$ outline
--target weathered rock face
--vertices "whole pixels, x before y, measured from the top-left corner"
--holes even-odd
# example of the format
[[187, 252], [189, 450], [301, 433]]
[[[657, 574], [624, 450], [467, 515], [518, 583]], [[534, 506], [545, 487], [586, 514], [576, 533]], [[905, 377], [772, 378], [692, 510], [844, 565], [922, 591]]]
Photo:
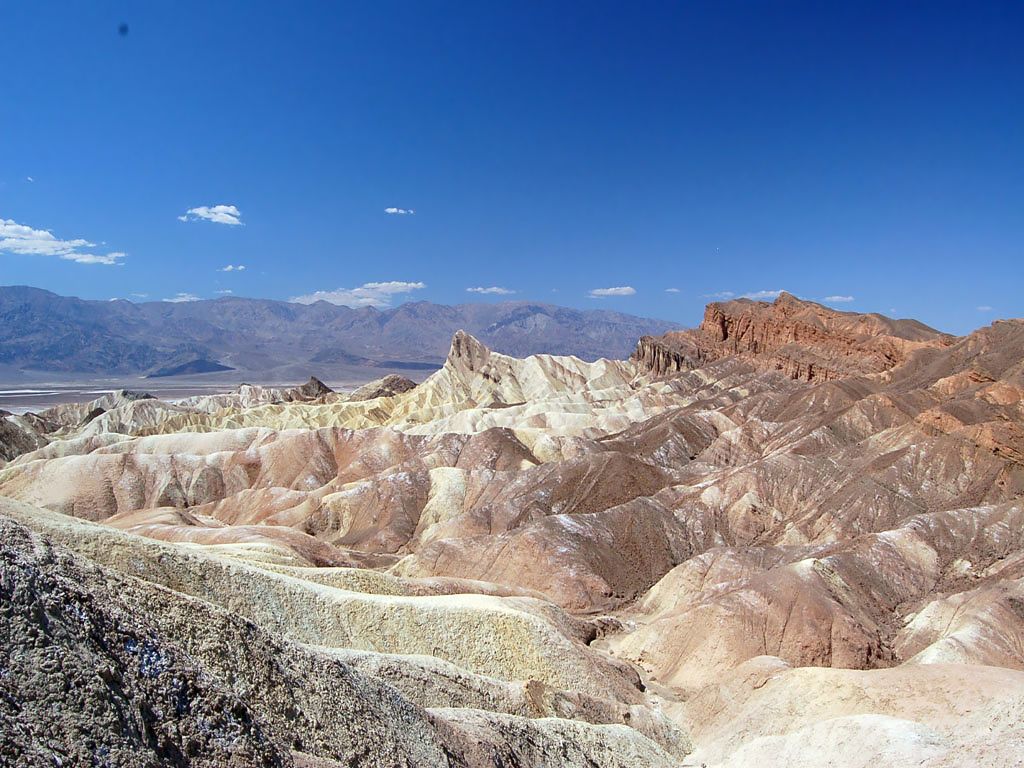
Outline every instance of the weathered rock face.
[[39, 424], [39, 420], [30, 417], [16, 416], [5, 412], [0, 415], [0, 464], [17, 456], [42, 447], [48, 442], [43, 426]]
[[915, 321], [890, 319], [882, 316], [839, 312], [783, 293], [772, 304], [743, 300], [709, 304], [698, 330], [670, 332], [661, 337], [643, 337], [634, 355], [635, 359], [657, 375], [664, 375], [693, 368], [730, 355], [740, 355], [764, 370], [779, 370], [792, 378], [807, 381], [828, 381], [851, 375], [878, 373], [902, 364], [915, 350], [949, 345], [953, 339]]
[[9, 520], [0, 517], [0, 758], [7, 765], [94, 765], [143, 766], [199, 764], [213, 766], [284, 766], [292, 763], [287, 745], [275, 744], [252, 710], [226, 687], [209, 679], [177, 646], [143, 618], [119, 610], [113, 597], [97, 583], [93, 592], [82, 582], [89, 577], [65, 552], [63, 556]]

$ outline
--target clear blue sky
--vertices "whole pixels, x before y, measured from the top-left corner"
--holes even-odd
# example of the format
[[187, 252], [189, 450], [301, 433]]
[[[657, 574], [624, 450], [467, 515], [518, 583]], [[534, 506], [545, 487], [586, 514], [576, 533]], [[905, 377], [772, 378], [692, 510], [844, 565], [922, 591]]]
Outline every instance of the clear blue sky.
[[[243, 295], [286, 299], [324, 291], [355, 302], [500, 300], [500, 295], [467, 293], [469, 287], [514, 289], [513, 298], [613, 309], [695, 324], [708, 294], [787, 290], [807, 298], [853, 297], [836, 307], [908, 315], [957, 333], [1024, 310], [1024, 3], [454, 2], [363, 3], [1, 2], [0, 76], [0, 284], [28, 284], [87, 298]], [[625, 287], [636, 292], [590, 299], [590, 290]], [[356, 290], [366, 283], [424, 283]]]

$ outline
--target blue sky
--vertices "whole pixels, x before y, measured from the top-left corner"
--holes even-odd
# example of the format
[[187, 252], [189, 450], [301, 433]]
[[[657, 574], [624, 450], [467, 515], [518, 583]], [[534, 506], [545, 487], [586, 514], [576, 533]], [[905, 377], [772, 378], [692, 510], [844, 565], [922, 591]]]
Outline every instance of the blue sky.
[[[447, 303], [512, 298], [612, 309], [696, 324], [708, 297], [785, 290], [849, 309], [917, 317], [946, 330], [963, 332], [999, 317], [1024, 315], [1024, 15], [1022, 3], [495, 3], [489, 2], [257, 3], [4, 2], [0, 68], [0, 284], [28, 284], [87, 298], [216, 297], [221, 292], [282, 299], [325, 294], [343, 302], [383, 305], [418, 299]], [[470, 293], [469, 288], [501, 288], [515, 293]]]

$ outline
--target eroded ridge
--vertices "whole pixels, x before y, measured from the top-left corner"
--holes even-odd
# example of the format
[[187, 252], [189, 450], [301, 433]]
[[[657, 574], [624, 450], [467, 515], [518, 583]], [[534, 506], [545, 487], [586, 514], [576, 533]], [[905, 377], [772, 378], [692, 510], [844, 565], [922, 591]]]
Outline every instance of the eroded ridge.
[[[772, 304], [743, 301], [710, 305], [700, 329], [641, 340], [632, 361], [499, 355], [466, 333], [455, 334], [445, 366], [418, 385], [395, 376], [346, 395], [312, 382], [290, 391], [253, 388], [171, 404], [127, 392], [84, 406], [7, 420], [0, 482], [6, 648], [74, 660], [99, 676], [90, 685], [49, 668], [33, 679], [24, 655], [4, 659], [4, 749], [47, 743], [78, 760], [87, 746], [41, 728], [53, 691], [71, 685], [77, 704], [101, 713], [89, 722], [65, 711], [68, 726], [104, 734], [94, 748], [159, 762], [171, 747], [219, 755], [209, 764], [522, 765], [751, 765], [813, 765], [824, 748], [842, 765], [1015, 765], [1024, 747], [1018, 724], [1024, 696], [1024, 320], [1002, 321], [957, 339], [908, 320], [836, 312], [785, 294]], [[137, 714], [115, 726], [103, 711], [114, 700]], [[230, 722], [212, 719], [212, 702], [234, 714]], [[338, 705], [342, 714], [322, 729], [326, 711]], [[403, 723], [379, 734], [365, 723]]]

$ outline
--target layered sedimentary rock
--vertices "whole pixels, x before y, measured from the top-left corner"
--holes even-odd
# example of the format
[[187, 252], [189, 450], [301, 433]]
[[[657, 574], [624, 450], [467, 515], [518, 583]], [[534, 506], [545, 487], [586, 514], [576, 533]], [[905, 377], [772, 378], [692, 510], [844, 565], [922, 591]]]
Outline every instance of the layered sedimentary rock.
[[764, 370], [776, 369], [795, 379], [810, 381], [832, 380], [852, 375], [878, 373], [903, 363], [913, 351], [924, 348], [948, 345], [952, 338], [914, 320], [893, 320], [880, 315], [841, 312], [810, 302], [802, 301], [784, 292], [771, 304], [742, 299], [708, 305], [701, 325], [693, 330], [671, 331], [660, 337], [642, 337], [633, 358], [658, 375], [692, 369], [727, 356], [740, 354]]
[[[1024, 321], [1003, 321], [955, 339], [915, 323], [841, 313], [783, 295], [774, 305], [742, 301], [709, 307], [702, 329], [655, 343], [643, 339], [632, 362], [541, 355], [521, 360], [496, 353], [466, 333], [455, 334], [445, 366], [416, 387], [389, 378], [354, 396], [317, 392], [292, 398], [252, 391], [174, 404], [127, 397], [88, 420], [68, 418], [39, 445], [0, 468], [1, 511], [36, 532], [18, 534], [10, 559], [53, 546], [73, 552], [82, 585], [133, 583], [116, 591], [125, 610], [151, 592], [166, 600], [195, 601], [266, 633], [266, 642], [301, 650], [307, 680], [333, 680], [339, 669], [400, 699], [403, 715], [452, 764], [679, 764], [694, 741], [694, 760], [712, 765], [817, 765], [825, 748], [838, 765], [959, 765], [960, 755], [983, 765], [1012, 765], [1024, 747], [1017, 723], [1024, 698]], [[254, 692], [272, 682], [236, 683], [237, 673], [215, 667], [219, 696], [235, 696], [283, 759], [353, 760], [341, 731], [303, 737], [304, 724], [274, 726], [280, 716]], [[193, 631], [181, 623], [146, 629], [174, 644]], [[319, 683], [294, 683], [304, 704], [317, 712]], [[164, 695], [132, 682], [132, 702]], [[396, 734], [389, 750], [411, 750]]]

